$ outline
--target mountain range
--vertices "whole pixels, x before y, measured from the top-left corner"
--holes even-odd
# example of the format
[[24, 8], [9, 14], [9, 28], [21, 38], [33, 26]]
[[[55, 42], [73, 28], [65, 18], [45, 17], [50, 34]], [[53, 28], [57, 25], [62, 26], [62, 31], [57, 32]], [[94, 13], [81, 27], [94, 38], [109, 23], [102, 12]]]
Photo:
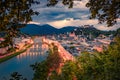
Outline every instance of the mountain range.
[[69, 26], [58, 29], [52, 26], [47, 24], [43, 25], [29, 24], [26, 25], [26, 26], [20, 29], [21, 32], [29, 35], [46, 35], [59, 34], [63, 33], [70, 32], [77, 28], [78, 27]]
[[27, 24], [26, 26], [20, 29], [21, 32], [32, 36], [35, 35], [45, 35], [60, 34], [70, 32], [75, 32], [76, 35], [81, 35], [82, 34], [86, 35], [86, 36], [91, 34], [92, 36], [96, 37], [100, 35], [101, 34], [103, 34], [107, 36], [108, 35], [113, 34], [116, 32], [114, 31], [102, 31], [97, 29], [92, 25], [86, 25], [77, 27], [73, 26], [67, 26], [59, 29], [47, 24], [41, 25], [31, 24]]

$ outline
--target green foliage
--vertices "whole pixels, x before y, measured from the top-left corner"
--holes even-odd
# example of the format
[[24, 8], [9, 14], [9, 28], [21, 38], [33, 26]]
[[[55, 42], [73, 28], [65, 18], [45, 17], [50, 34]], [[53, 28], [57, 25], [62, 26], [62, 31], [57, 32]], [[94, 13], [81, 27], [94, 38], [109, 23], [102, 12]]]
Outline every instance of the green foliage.
[[118, 36], [119, 35], [120, 37], [120, 28], [118, 29], [117, 30], [114, 35], [114, 36]]
[[50, 63], [48, 65], [50, 68], [54, 66], [55, 70], [57, 67], [58, 69], [59, 63], [63, 62], [63, 61], [60, 56], [58, 52], [58, 47], [53, 44], [51, 44], [51, 46], [49, 50], [49, 54], [47, 58], [48, 63], [50, 60]]
[[[69, 79], [69, 78], [68, 74], [76, 72], [74, 75], [76, 75], [74, 76], [78, 75], [77, 78], [79, 80], [118, 80], [120, 79], [119, 75], [120, 75], [120, 49], [119, 50], [120, 46], [120, 37], [118, 37], [114, 40], [116, 40], [114, 45], [111, 46], [107, 49], [109, 50], [107, 50], [102, 53], [93, 53], [91, 54], [87, 52], [82, 53], [80, 57], [79, 55], [77, 58], [77, 61], [72, 65], [76, 66], [79, 66], [77, 67], [77, 71], [74, 67], [74, 71], [73, 68], [73, 66], [71, 66], [71, 63], [67, 63], [67, 68], [66, 65], [63, 67], [63, 72], [62, 74], [66, 74], [64, 75], [70, 80], [71, 80], [71, 78]], [[76, 64], [80, 64], [78, 65], [75, 64], [78, 63]], [[65, 69], [66, 72], [64, 72]], [[72, 77], [72, 76], [73, 75], [69, 76]], [[71, 70], [70, 68], [71, 68], [72, 68]], [[64, 78], [62, 79], [64, 80]]]
[[76, 78], [78, 75], [79, 71], [79, 67], [77, 63], [76, 62], [68, 61], [68, 63], [67, 61], [62, 69], [61, 78], [61, 80], [73, 80], [74, 76]]
[[120, 76], [120, 67], [119, 69], [120, 63], [120, 49], [119, 51], [120, 45], [119, 46], [120, 42], [120, 37], [117, 37], [116, 39], [116, 43], [108, 48], [108, 50], [107, 50], [102, 53], [92, 53], [94, 54], [87, 53], [83, 53], [79, 58], [78, 56], [78, 61], [80, 64], [83, 70], [83, 72], [81, 76], [81, 80], [89, 80], [87, 79], [92, 80], [118, 80], [120, 79], [119, 74]]
[[70, 46], [70, 49], [74, 49], [76, 47], [74, 46]]
[[27, 80], [27, 79], [22, 77], [22, 75], [21, 75], [17, 72], [13, 72], [11, 75], [9, 80]]
[[26, 23], [32, 20], [31, 16], [39, 13], [35, 12], [31, 9], [31, 5], [33, 4], [37, 4], [40, 2], [33, 0], [16, 0], [18, 1], [14, 0], [0, 0], [0, 32], [4, 32], [5, 34], [4, 39], [5, 37], [5, 41], [2, 42], [0, 46], [2, 45], [2, 47], [5, 46], [11, 45], [11, 46], [13, 45], [12, 40], [13, 37], [17, 36], [19, 29], [19, 28], [24, 27]]
[[15, 48], [10, 48], [9, 47], [8, 52], [14, 52], [15, 50]]
[[120, 17], [120, 0], [99, 0], [93, 1], [95, 0], [89, 0], [89, 1], [86, 5], [89, 9], [91, 13], [91, 18], [96, 18], [100, 21], [98, 22], [101, 23], [106, 22], [108, 26], [112, 26], [118, 21], [116, 19]]
[[89, 36], [90, 35], [94, 38], [98, 37], [101, 33], [102, 34], [106, 36], [110, 35], [111, 34], [115, 35], [116, 33], [116, 31], [103, 31], [93, 28], [87, 27], [89, 28], [80, 28], [82, 27], [78, 28], [76, 29], [78, 30], [74, 31], [76, 35], [80, 35], [84, 34], [85, 36]]
[[87, 79], [92, 80], [103, 80], [98, 78], [101, 76], [102, 77], [101, 71], [102, 73], [103, 69], [102, 71], [103, 66], [102, 68], [103, 64], [103, 61], [101, 59], [100, 54], [96, 53], [94, 53], [94, 55], [87, 52], [86, 52], [82, 53], [83, 54], [79, 57], [78, 58], [78, 62], [81, 66], [82, 70], [83, 71], [79, 73], [82, 74], [78, 77], [82, 80], [89, 80]]
[[76, 79], [79, 74], [80, 69], [79, 68], [78, 64], [75, 62], [69, 61], [68, 62], [67, 61], [62, 69], [62, 70], [61, 74], [57, 74], [56, 71], [53, 71], [52, 74], [49, 79], [52, 80], [73, 80], [75, 77]]
[[33, 80], [46, 80], [48, 75], [49, 70], [48, 63], [47, 61], [44, 61], [40, 63], [36, 63], [35, 65], [31, 65], [31, 66], [33, 69], [35, 71]]
[[[58, 49], [57, 46], [56, 46], [52, 43], [53, 44], [49, 45], [49, 54], [46, 60], [42, 62], [34, 64], [35, 65], [32, 65], [33, 70], [35, 71], [33, 80], [46, 80], [48, 78], [51, 80], [53, 80], [53, 76], [55, 78], [59, 78], [56, 76], [58, 75], [56, 71], [56, 70], [59, 66], [59, 62], [60, 63], [63, 61], [59, 55], [58, 53]], [[51, 76], [50, 77], [48, 76], [51, 72]], [[54, 69], [52, 71], [49, 69]], [[57, 80], [59, 79], [55, 79]]]

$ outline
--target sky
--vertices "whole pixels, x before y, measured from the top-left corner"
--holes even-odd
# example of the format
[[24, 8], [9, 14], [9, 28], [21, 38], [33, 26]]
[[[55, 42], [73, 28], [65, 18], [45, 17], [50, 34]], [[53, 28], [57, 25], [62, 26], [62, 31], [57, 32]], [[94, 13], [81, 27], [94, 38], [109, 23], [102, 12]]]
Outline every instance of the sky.
[[86, 5], [85, 4], [89, 1], [87, 0], [78, 1], [76, 0], [74, 1], [74, 5], [73, 8], [69, 9], [68, 6], [64, 6], [60, 1], [56, 6], [52, 7], [48, 7], [46, 6], [47, 4], [47, 0], [40, 0], [41, 4], [37, 5], [33, 5], [32, 7], [34, 11], [38, 11], [40, 14], [37, 16], [32, 16], [33, 21], [29, 23], [34, 24], [42, 25], [44, 24], [48, 24], [52, 26], [57, 28], [61, 28], [67, 26], [75, 26], [90, 25], [94, 25], [95, 27], [96, 28], [102, 30], [115, 30], [120, 27], [120, 19], [118, 19], [118, 24], [113, 26], [114, 27], [108, 27], [104, 24], [98, 24], [98, 20], [96, 19], [89, 20], [91, 19], [89, 19], [90, 13], [88, 8], [84, 6]]

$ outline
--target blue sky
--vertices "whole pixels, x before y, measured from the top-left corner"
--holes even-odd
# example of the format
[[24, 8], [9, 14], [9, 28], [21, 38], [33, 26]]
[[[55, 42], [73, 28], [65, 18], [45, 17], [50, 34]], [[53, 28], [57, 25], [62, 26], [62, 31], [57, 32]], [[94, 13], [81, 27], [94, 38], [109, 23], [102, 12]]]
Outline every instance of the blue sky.
[[77, 1], [77, 0], [74, 1], [74, 7], [72, 9], [68, 9], [68, 7], [63, 5], [60, 1], [56, 6], [52, 7], [48, 7], [46, 6], [47, 2], [47, 0], [40, 0], [41, 4], [38, 5], [34, 5], [32, 6], [33, 10], [38, 11], [40, 14], [37, 16], [33, 16], [32, 19], [33, 17], [33, 21], [29, 23], [39, 24], [40, 25], [45, 24], [49, 24], [57, 28], [59, 28], [67, 26], [74, 26], [89, 25], [87, 24], [93, 25], [97, 28], [101, 30], [114, 30], [120, 26], [120, 19], [118, 19], [118, 24], [108, 28], [105, 24], [98, 24], [98, 23], [97, 19], [94, 19], [90, 20], [89, 17], [90, 16], [89, 9], [85, 7], [85, 3], [86, 4], [88, 0]]

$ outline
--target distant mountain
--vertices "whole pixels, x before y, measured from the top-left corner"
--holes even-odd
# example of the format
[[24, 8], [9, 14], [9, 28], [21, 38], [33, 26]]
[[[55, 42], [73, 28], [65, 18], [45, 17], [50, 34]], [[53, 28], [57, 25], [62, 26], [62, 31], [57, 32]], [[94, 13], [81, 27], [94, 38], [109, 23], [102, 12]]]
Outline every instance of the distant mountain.
[[97, 29], [92, 25], [89, 26], [89, 25], [85, 26], [81, 26], [77, 28], [75, 28], [77, 29], [72, 32], [75, 32], [76, 35], [83, 35], [81, 34], [88, 35], [92, 35], [93, 37], [97, 37], [101, 34], [103, 34], [107, 36], [111, 34], [114, 34], [116, 32], [114, 31], [102, 31]]
[[84, 34], [85, 35], [90, 35], [90, 34], [94, 37], [96, 37], [101, 34], [103, 34], [107, 36], [108, 35], [113, 34], [116, 32], [114, 31], [102, 31], [97, 29], [92, 25], [86, 25], [78, 27], [72, 26], [68, 26], [58, 29], [52, 26], [47, 24], [43, 25], [29, 24], [27, 24], [26, 27], [21, 28], [20, 31], [23, 33], [30, 35], [46, 35], [59, 34], [69, 32], [75, 32], [76, 35]]
[[48, 35], [57, 34], [69, 32], [73, 31], [76, 27], [72, 27], [70, 26], [58, 29], [52, 26], [47, 24], [43, 25], [29, 24], [27, 24], [26, 27], [21, 28], [20, 31], [23, 33], [31, 35]]
[[65, 26], [67, 27], [60, 28], [59, 31], [61, 33], [71, 32], [72, 31], [78, 27], [70, 26]]

